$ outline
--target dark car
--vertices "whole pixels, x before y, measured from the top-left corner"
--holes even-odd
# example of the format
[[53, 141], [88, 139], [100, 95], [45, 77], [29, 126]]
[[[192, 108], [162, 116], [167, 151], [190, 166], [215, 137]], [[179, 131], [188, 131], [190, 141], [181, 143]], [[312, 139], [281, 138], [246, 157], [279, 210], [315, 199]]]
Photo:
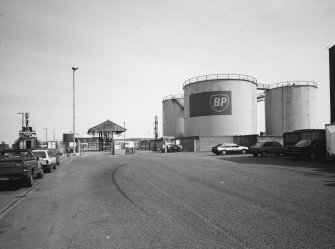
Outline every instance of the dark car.
[[323, 158], [326, 156], [326, 147], [325, 142], [317, 139], [309, 139], [305, 140], [301, 140], [293, 146], [287, 147], [287, 148], [285, 152], [286, 155], [292, 155], [296, 158], [305, 157], [312, 159]]
[[167, 151], [170, 152], [176, 152], [174, 151], [179, 152], [183, 151], [182, 150], [182, 145], [178, 144], [179, 145], [175, 144], [167, 144]]
[[282, 145], [278, 142], [257, 142], [257, 143], [252, 146], [251, 145], [249, 152], [254, 155], [253, 156], [257, 157], [260, 153], [261, 156], [265, 156], [269, 154], [273, 154], [277, 155], [284, 154], [285, 150], [284, 146]]
[[22, 181], [23, 184], [30, 187], [33, 186], [33, 180], [35, 176], [42, 178], [44, 174], [43, 169], [39, 161], [39, 158], [34, 155], [30, 150], [26, 149], [9, 149], [0, 151], [0, 181], [18, 180]]

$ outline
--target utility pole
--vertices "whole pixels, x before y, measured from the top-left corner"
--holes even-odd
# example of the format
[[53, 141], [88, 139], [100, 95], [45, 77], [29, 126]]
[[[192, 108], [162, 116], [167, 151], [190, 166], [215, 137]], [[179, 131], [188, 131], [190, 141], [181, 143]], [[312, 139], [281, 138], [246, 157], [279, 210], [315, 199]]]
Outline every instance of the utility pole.
[[24, 122], [24, 112], [19, 112], [16, 114], [21, 114], [22, 116], [22, 121], [21, 119], [22, 123], [22, 127], [21, 125], [22, 128], [21, 128], [23, 132]]
[[73, 73], [73, 153], [76, 153], [75, 138], [75, 71], [79, 69], [78, 68], [72, 67]]
[[125, 134], [126, 129], [125, 128], [125, 121], [124, 124], [124, 143], [125, 155], [126, 153], [126, 147]]
[[47, 137], [47, 128], [42, 128], [46, 130], [46, 146], [47, 144], [47, 140], [48, 142]]

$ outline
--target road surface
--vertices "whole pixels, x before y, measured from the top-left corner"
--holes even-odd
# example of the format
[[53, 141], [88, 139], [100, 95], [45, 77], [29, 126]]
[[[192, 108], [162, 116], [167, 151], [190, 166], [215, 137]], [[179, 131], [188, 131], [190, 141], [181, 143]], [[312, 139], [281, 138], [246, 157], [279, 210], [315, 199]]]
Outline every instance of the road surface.
[[111, 155], [107, 153], [92, 153], [77, 157], [66, 158], [56, 172], [49, 174], [47, 178], [33, 189], [0, 189], [0, 198], [2, 210], [16, 199], [21, 199], [0, 215], [0, 248], [56, 248], [241, 248], [335, 248], [335, 172], [333, 164], [327, 163], [311, 162], [306, 160], [298, 161], [281, 157], [255, 158], [249, 155], [233, 155], [217, 156], [210, 153], [162, 153], [140, 152], [134, 155]]

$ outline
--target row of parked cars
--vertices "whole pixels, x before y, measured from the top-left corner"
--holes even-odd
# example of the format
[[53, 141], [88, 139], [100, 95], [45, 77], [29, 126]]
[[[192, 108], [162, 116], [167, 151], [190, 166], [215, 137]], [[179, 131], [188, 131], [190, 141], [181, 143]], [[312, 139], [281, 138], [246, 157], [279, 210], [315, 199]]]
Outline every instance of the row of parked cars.
[[244, 146], [240, 146], [234, 143], [226, 143], [215, 145], [217, 146], [212, 147], [212, 152], [217, 155], [229, 153], [240, 153], [244, 154], [249, 153], [256, 157], [259, 155], [264, 156], [269, 154], [280, 155], [284, 154], [294, 156], [295, 158], [306, 157], [313, 159], [322, 158], [326, 157], [326, 147], [325, 142], [317, 139], [308, 139], [300, 141], [294, 145], [285, 147], [278, 142], [273, 141], [265, 142], [258, 142], [249, 148]]
[[10, 181], [17, 180], [25, 186], [29, 187], [33, 186], [34, 180], [35, 177], [39, 178], [43, 178], [45, 172], [51, 173], [60, 164], [58, 151], [54, 149], [48, 149], [42, 148], [40, 149], [31, 150], [27, 149], [8, 149], [0, 151], [0, 181]]

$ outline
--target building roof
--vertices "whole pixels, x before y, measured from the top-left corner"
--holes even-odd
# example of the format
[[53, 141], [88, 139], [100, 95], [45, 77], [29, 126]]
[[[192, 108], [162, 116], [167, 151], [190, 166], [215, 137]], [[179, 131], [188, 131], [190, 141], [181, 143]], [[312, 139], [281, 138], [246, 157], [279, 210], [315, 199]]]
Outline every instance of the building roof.
[[106, 121], [89, 129], [87, 133], [87, 134], [94, 135], [97, 133], [102, 132], [112, 132], [118, 134], [126, 131], [126, 129], [114, 123], [109, 120]]

